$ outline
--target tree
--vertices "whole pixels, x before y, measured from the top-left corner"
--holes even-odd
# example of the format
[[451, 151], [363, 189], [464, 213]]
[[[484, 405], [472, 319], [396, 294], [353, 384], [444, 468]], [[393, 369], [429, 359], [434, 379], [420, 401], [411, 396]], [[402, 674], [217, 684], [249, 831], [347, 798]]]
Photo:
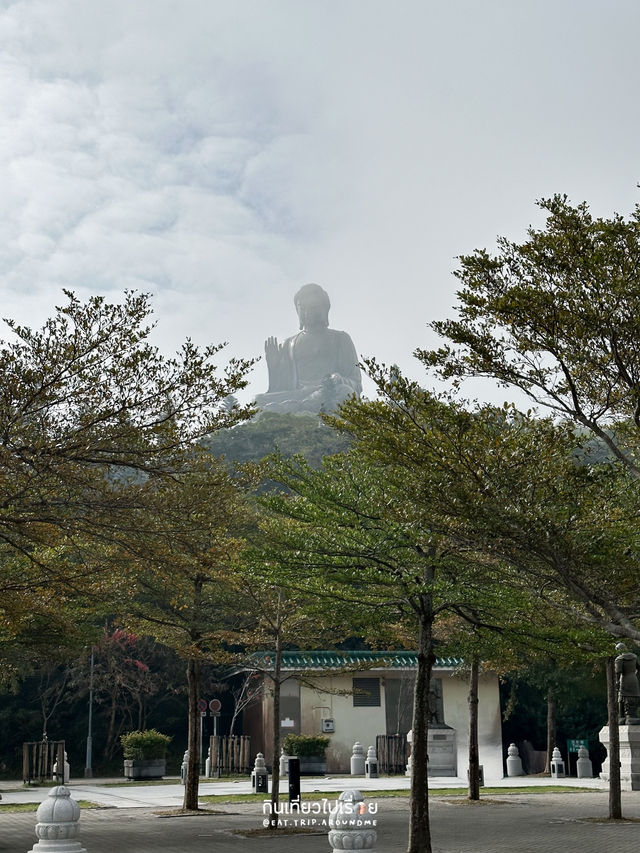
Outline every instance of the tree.
[[[467, 412], [462, 405], [443, 402], [416, 385], [371, 364], [379, 388], [389, 401], [389, 411], [371, 405], [367, 411], [378, 460], [395, 459], [406, 472], [406, 483], [421, 482], [422, 504], [431, 517], [432, 529], [448, 530], [455, 541], [495, 562], [510, 589], [534, 584], [545, 604], [555, 608], [565, 625], [570, 614], [585, 626], [567, 625], [566, 638], [582, 645], [595, 657], [604, 657], [606, 644], [604, 630], [616, 636], [640, 637], [636, 545], [639, 530], [637, 522], [637, 483], [619, 464], [586, 465], [584, 455], [575, 453], [579, 440], [573, 427], [486, 405]], [[363, 409], [351, 411], [348, 403], [340, 413], [349, 425]]]
[[262, 682], [256, 672], [249, 671], [245, 672], [241, 680], [229, 686], [230, 691], [233, 699], [233, 711], [229, 728], [229, 734], [233, 736], [235, 729], [235, 725], [240, 715], [247, 708], [257, 701], [262, 694]]
[[434, 627], [448, 612], [483, 614], [485, 623], [488, 616], [485, 569], [470, 550], [461, 548], [438, 521], [425, 510], [417, 479], [408, 477], [395, 457], [382, 457], [379, 445], [364, 443], [374, 436], [364, 424], [370, 412], [376, 415], [368, 422], [373, 427], [378, 416], [393, 419], [395, 412], [383, 404], [353, 402], [342, 407], [340, 426], [348, 424], [355, 444], [350, 452], [325, 459], [321, 470], [315, 470], [302, 460], [278, 461], [272, 476], [283, 484], [290, 494], [268, 495], [263, 499], [274, 517], [265, 523], [270, 540], [277, 542], [280, 578], [290, 575], [290, 582], [337, 606], [340, 602], [354, 605], [366, 619], [352, 630], [389, 643], [399, 621], [403, 623], [401, 633], [417, 646], [417, 665], [413, 711], [413, 761], [409, 853], [428, 853], [430, 846], [427, 769], [427, 738], [429, 718], [429, 688], [435, 653]]
[[232, 428], [218, 431], [206, 439], [206, 445], [214, 455], [225, 457], [227, 464], [234, 463], [258, 462], [277, 451], [285, 457], [302, 454], [315, 468], [319, 466], [324, 456], [346, 450], [348, 443], [348, 437], [338, 434], [313, 414], [284, 414], [272, 412], [264, 412], [247, 423], [242, 423]]
[[261, 682], [268, 685], [273, 699], [272, 722], [272, 744], [273, 752], [271, 802], [269, 828], [278, 829], [281, 733], [280, 699], [282, 683], [301, 674], [282, 669], [282, 655], [288, 646], [299, 649], [318, 647], [330, 634], [332, 646], [340, 636], [346, 636], [352, 623], [345, 614], [340, 618], [339, 607], [328, 608], [326, 599], [308, 595], [308, 589], [302, 589], [290, 571], [283, 570], [278, 539], [263, 538], [254, 532], [255, 545], [247, 551], [230, 580], [241, 601], [244, 619], [235, 631], [229, 633], [225, 639], [235, 647], [243, 650], [237, 656], [237, 666], [249, 673], [249, 677], [261, 676]]
[[461, 268], [454, 274], [463, 284], [458, 293], [458, 319], [434, 322], [431, 327], [450, 342], [437, 351], [417, 350], [417, 358], [446, 378], [491, 377], [504, 386], [518, 387], [533, 401], [591, 431], [636, 478], [640, 477], [637, 448], [640, 437], [640, 358], [638, 266], [640, 262], [640, 205], [627, 220], [616, 214], [611, 219], [593, 218], [586, 203], [573, 207], [564, 195], [537, 202], [548, 218], [544, 229], [528, 228], [528, 240], [520, 244], [498, 237], [498, 253], [493, 256], [483, 249], [460, 258]]
[[[27, 576], [0, 570], [0, 592], [34, 597], [56, 585], [64, 589], [81, 588], [101, 565], [90, 557], [98, 542], [112, 544], [129, 535], [129, 513], [141, 504], [144, 480], [170, 475], [179, 461], [179, 451], [215, 430], [250, 416], [250, 408], [227, 410], [222, 403], [229, 394], [246, 385], [245, 375], [252, 362], [232, 360], [220, 374], [213, 362], [222, 346], [212, 346], [199, 351], [188, 339], [177, 356], [168, 359], [149, 343], [149, 297], [127, 292], [121, 304], [109, 304], [101, 297], [92, 297], [84, 304], [66, 290], [67, 303], [38, 331], [6, 321], [14, 340], [0, 343], [0, 544], [11, 554], [21, 554], [33, 564]], [[58, 549], [55, 560], [46, 549]], [[60, 549], [65, 549], [65, 559], [60, 559]], [[2, 567], [11, 567], [11, 557]]]
[[177, 652], [186, 663], [188, 702], [188, 760], [184, 802], [184, 810], [197, 810], [201, 747], [199, 702], [202, 666], [205, 661], [227, 662], [234, 657], [224, 650], [224, 638], [243, 611], [229, 580], [243, 543], [241, 535], [247, 512], [242, 493], [215, 457], [202, 448], [193, 450], [183, 458], [184, 469], [169, 478], [145, 483], [144, 508], [132, 518], [137, 533], [127, 541], [126, 557], [129, 576], [128, 590], [135, 591], [133, 596], [121, 602], [123, 617], [134, 629], [152, 636]]
[[[105, 626], [93, 646], [94, 660], [92, 684], [96, 706], [104, 708], [106, 734], [103, 751], [105, 762], [113, 759], [120, 744], [120, 736], [124, 730], [141, 730], [145, 729], [148, 701], [159, 691], [162, 680], [166, 688], [167, 675], [152, 668], [149, 641], [121, 628]], [[90, 676], [85, 655], [77, 664], [73, 676], [74, 685], [83, 693], [88, 693]]]

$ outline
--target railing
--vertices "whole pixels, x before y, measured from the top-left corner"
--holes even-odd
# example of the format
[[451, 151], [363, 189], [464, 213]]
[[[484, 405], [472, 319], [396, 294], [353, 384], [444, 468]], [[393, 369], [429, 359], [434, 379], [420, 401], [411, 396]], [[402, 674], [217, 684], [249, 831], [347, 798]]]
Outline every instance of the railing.
[[210, 766], [209, 777], [239, 773], [245, 774], [250, 772], [250, 737], [245, 735], [225, 736], [214, 735], [210, 737]]
[[23, 782], [28, 783], [40, 783], [49, 780], [53, 777], [53, 766], [57, 762], [57, 768], [64, 768], [65, 741], [49, 741], [23, 742]]
[[397, 734], [395, 735], [378, 735], [376, 738], [376, 748], [378, 763], [378, 771], [381, 773], [394, 774], [405, 774], [408, 757], [407, 754], [407, 737], [403, 734]]

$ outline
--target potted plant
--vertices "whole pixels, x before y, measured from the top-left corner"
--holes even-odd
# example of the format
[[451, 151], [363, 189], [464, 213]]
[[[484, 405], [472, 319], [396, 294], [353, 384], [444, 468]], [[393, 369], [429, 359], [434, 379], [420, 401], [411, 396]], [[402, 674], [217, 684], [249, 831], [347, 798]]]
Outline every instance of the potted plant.
[[135, 731], [122, 735], [120, 739], [123, 747], [124, 763], [124, 777], [130, 779], [138, 779], [161, 778], [166, 774], [166, 753], [168, 745], [172, 738], [153, 729], [142, 731]]
[[300, 772], [308, 775], [319, 774], [325, 774], [327, 766], [325, 752], [331, 740], [324, 736], [300, 735], [289, 734], [284, 738], [283, 745], [286, 755], [300, 757]]

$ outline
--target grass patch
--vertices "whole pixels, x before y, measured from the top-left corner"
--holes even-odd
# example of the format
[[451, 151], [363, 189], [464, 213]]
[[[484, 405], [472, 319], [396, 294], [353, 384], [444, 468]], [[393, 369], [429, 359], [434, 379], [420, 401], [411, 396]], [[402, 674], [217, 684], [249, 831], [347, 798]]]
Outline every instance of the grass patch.
[[[598, 793], [598, 789], [584, 787], [541, 785], [539, 786], [505, 787], [482, 787], [480, 790], [480, 796], [481, 800], [485, 795], [509, 795], [516, 794], [520, 795], [524, 794], [583, 793]], [[467, 789], [459, 788], [441, 789], [433, 789], [429, 791], [429, 797], [467, 797], [468, 793]]]
[[[480, 794], [481, 798], [487, 795], [539, 794], [552, 793], [597, 793], [597, 789], [581, 787], [545, 785], [539, 786], [505, 787], [483, 787]], [[270, 800], [262, 794], [209, 794], [199, 796], [199, 802], [220, 803], [261, 803]], [[365, 799], [408, 798], [410, 793], [408, 789], [398, 789], [396, 790], [383, 790], [363, 791]], [[430, 790], [429, 794], [430, 798], [467, 798], [468, 792], [466, 788], [441, 788]], [[325, 799], [334, 800], [339, 797], [340, 792], [334, 791], [302, 792], [302, 800], [310, 802]], [[288, 798], [285, 793], [281, 793], [280, 802], [288, 802]], [[345, 788], [351, 787], [345, 783]]]
[[[35, 803], [0, 803], [0, 814], [5, 813], [32, 812], [36, 812], [40, 804], [39, 801]], [[81, 809], [98, 809], [113, 808], [110, 806], [106, 806], [85, 800], [78, 800], [77, 802]]]

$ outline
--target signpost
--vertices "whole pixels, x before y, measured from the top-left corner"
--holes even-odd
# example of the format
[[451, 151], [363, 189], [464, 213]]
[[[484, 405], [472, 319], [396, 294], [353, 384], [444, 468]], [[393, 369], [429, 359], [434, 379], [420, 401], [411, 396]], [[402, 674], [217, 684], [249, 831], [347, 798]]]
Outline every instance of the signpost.
[[[220, 716], [222, 704], [220, 700], [215, 698], [208, 701], [204, 698], [199, 698], [198, 705], [200, 711], [201, 721], [200, 733], [201, 741], [201, 753], [200, 757], [201, 767], [201, 772], [204, 774], [205, 760], [208, 750], [208, 745], [205, 741], [205, 720], [209, 715], [213, 720], [213, 734], [215, 737], [218, 733], [218, 719]], [[207, 726], [207, 735], [212, 732]]]
[[567, 762], [569, 775], [574, 775], [571, 768], [573, 762], [573, 768], [577, 776], [577, 759], [579, 750], [583, 745], [588, 751], [589, 743], [587, 739], [567, 739]]

